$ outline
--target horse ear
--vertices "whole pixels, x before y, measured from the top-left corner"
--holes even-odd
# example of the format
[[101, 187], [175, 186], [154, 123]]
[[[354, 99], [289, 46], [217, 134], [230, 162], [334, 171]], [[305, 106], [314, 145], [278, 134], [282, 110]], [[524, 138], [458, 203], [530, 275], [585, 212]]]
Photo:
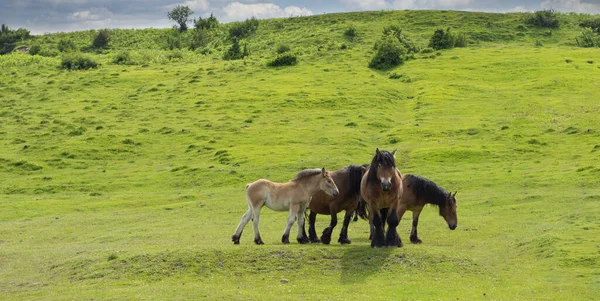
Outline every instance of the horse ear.
[[379, 155], [380, 151], [377, 147], [376, 152], [377, 155], [378, 153]]
[[321, 171], [322, 176], [325, 177], [326, 177], [327, 173], [325, 168], [323, 167]]
[[455, 191], [453, 195], [453, 197], [455, 197], [457, 193], [457, 191]]
[[396, 148], [392, 153], [392, 155], [395, 159], [395, 157], [397, 150]]

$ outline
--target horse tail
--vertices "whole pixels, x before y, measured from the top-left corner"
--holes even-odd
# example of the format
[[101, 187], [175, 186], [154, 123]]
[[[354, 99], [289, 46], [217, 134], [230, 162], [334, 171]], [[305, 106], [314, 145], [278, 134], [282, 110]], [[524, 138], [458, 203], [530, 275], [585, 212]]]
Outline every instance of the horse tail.
[[360, 196], [359, 201], [356, 210], [356, 214], [362, 219], [368, 219], [368, 210], [366, 201], [361, 197]]

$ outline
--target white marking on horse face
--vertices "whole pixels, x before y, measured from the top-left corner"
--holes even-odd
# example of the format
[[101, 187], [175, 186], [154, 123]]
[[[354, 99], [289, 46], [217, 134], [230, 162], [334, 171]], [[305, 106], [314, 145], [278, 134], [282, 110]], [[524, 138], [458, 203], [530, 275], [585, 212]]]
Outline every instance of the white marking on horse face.
[[381, 177], [380, 181], [383, 183], [387, 183], [391, 182], [391, 177], [385, 178], [386, 177]]

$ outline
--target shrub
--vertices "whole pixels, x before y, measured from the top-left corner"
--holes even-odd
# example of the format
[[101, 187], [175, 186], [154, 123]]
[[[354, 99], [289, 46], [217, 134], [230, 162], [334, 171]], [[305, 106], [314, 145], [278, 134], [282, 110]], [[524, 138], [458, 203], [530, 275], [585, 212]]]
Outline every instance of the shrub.
[[345, 30], [344, 35], [348, 40], [352, 42], [357, 36], [357, 32], [355, 27], [354, 26], [350, 26]]
[[525, 18], [524, 22], [528, 24], [540, 27], [553, 28], [559, 28], [560, 24], [558, 17], [558, 13], [557, 13], [552, 9], [547, 9], [545, 10], [537, 11], [534, 13], [529, 15]]
[[297, 63], [297, 56], [291, 53], [285, 53], [279, 55], [275, 58], [267, 63], [267, 66], [272, 67], [287, 66], [296, 65]]
[[42, 48], [39, 52], [38, 54], [41, 56], [46, 57], [55, 57], [61, 54], [60, 53], [58, 50], [54, 49], [50, 49]]
[[57, 49], [61, 52], [73, 52], [77, 51], [77, 49], [75, 43], [71, 40], [69, 40], [61, 39], [57, 45]]
[[281, 54], [287, 52], [289, 52], [291, 49], [288, 45], [282, 44], [278, 46], [276, 50], [277, 54]]
[[245, 43], [242, 51], [242, 49], [239, 42], [237, 38], [234, 38], [233, 41], [232, 45], [224, 55], [223, 59], [228, 60], [234, 60], [241, 59], [249, 55], [248, 49], [246, 44]]
[[30, 47], [30, 49], [29, 54], [32, 55], [36, 55], [40, 53], [41, 51], [41, 46], [39, 44], [35, 44]]
[[582, 21], [579, 25], [580, 27], [589, 28], [595, 32], [599, 34], [600, 34], [600, 18], [596, 18], [594, 19], [590, 19]]
[[133, 64], [130, 53], [127, 51], [120, 51], [114, 56], [113, 61], [114, 64], [126, 65], [130, 65]]
[[589, 28], [584, 28], [584, 31], [577, 37], [576, 38], [576, 42], [578, 46], [583, 47], [600, 47], [600, 35], [593, 30]]
[[196, 29], [193, 34], [192, 37], [189, 48], [192, 50], [203, 47], [207, 46], [210, 41], [210, 34], [208, 29]]
[[241, 39], [247, 37], [252, 34], [255, 33], [259, 25], [259, 20], [254, 17], [250, 18], [252, 19], [248, 19], [243, 22], [234, 22], [229, 29], [229, 39], [236, 39], [234, 38]]
[[206, 18], [202, 19], [204, 18], [199, 17], [198, 21], [194, 19], [194, 25], [197, 30], [209, 30], [218, 28], [219, 24], [219, 22], [215, 16], [211, 13], [210, 17]]
[[[419, 51], [419, 47], [414, 43], [407, 38], [402, 34], [402, 30], [399, 26], [395, 25], [391, 25], [386, 27], [383, 29], [383, 36], [392, 36], [396, 38], [407, 50], [409, 52], [417, 52]], [[377, 47], [377, 43], [375, 47], [376, 49]]]
[[173, 60], [179, 60], [183, 59], [183, 54], [182, 52], [178, 50], [175, 50], [171, 52], [166, 56], [168, 60], [172, 61]]
[[84, 56], [79, 53], [71, 53], [73, 54], [68, 54], [63, 57], [61, 63], [60, 68], [68, 70], [85, 70], [95, 68], [97, 68], [98, 65], [92, 58]]
[[430, 47], [428, 47], [421, 50], [422, 55], [423, 54], [433, 53], [434, 51], [434, 49]]
[[461, 32], [457, 34], [454, 40], [454, 46], [457, 47], [466, 47], [468, 43], [467, 40], [467, 38], [465, 34]]
[[30, 33], [28, 30], [20, 28], [16, 30], [12, 30], [8, 28], [5, 24], [2, 24], [0, 28], [0, 54], [10, 53], [14, 49], [16, 42], [23, 41], [30, 37]]
[[369, 64], [369, 67], [380, 70], [384, 70], [399, 65], [404, 61], [407, 54], [406, 48], [393, 36], [387, 35], [382, 38], [377, 44], [376, 48], [377, 48], [376, 52]]
[[541, 41], [540, 40], [536, 40], [534, 44], [535, 47], [542, 47], [543, 45]]
[[453, 48], [455, 44], [455, 38], [451, 31], [448, 27], [445, 31], [441, 29], [437, 29], [432, 36], [429, 43], [429, 47], [430, 47], [436, 50]]
[[105, 48], [108, 46], [110, 39], [109, 33], [107, 29], [103, 29], [105, 30], [100, 30], [94, 39], [92, 45], [95, 48]]

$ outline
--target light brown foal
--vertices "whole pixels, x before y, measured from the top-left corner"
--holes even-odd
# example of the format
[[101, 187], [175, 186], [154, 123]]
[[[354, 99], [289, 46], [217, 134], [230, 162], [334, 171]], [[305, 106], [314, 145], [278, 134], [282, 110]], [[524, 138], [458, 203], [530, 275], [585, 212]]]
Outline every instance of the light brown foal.
[[329, 172], [324, 169], [306, 169], [297, 174], [294, 179], [287, 183], [277, 183], [262, 179], [256, 181], [246, 186], [246, 199], [248, 203], [248, 210], [243, 216], [232, 239], [234, 244], [238, 244], [243, 230], [246, 224], [252, 219], [255, 237], [254, 242], [257, 244], [263, 244], [258, 228], [261, 207], [266, 206], [275, 211], [289, 211], [286, 227], [281, 241], [285, 244], [289, 244], [289, 235], [291, 227], [296, 220], [298, 221], [298, 234], [297, 239], [299, 243], [307, 243], [309, 240], [304, 231], [304, 213], [310, 202], [314, 194], [319, 191], [322, 191], [333, 196], [337, 196], [339, 191]]

